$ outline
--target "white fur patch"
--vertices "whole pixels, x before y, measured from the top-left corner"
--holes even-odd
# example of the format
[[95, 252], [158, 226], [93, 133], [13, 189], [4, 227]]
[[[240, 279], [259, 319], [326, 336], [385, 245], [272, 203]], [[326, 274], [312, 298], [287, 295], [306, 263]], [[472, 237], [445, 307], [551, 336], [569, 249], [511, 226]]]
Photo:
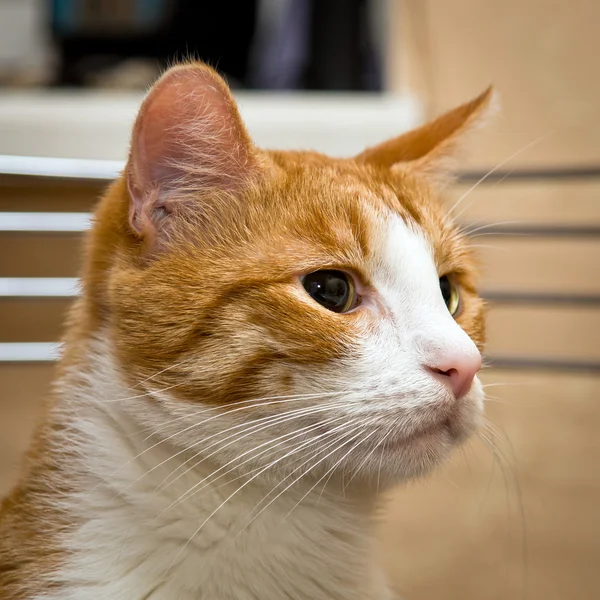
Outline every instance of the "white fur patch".
[[285, 598], [320, 600], [384, 600], [390, 597], [380, 573], [372, 563], [370, 519], [379, 486], [386, 487], [431, 468], [469, 430], [480, 409], [482, 393], [478, 382], [457, 406], [448, 389], [423, 368], [431, 356], [450, 348], [476, 353], [474, 344], [446, 311], [431, 251], [422, 235], [393, 214], [379, 219], [381, 246], [374, 249], [370, 270], [378, 297], [352, 315], [360, 332], [342, 360], [297, 374], [296, 391], [306, 397], [266, 399], [260, 410], [240, 404], [225, 411], [200, 402], [194, 404], [172, 399], [169, 390], [144, 391], [128, 388], [114, 362], [108, 334], [90, 344], [86, 372], [69, 372], [62, 383], [61, 421], [70, 425], [68, 443], [76, 447], [78, 458], [64, 466], [79, 494], [65, 499], [64, 506], [76, 526], [61, 540], [70, 557], [55, 577], [65, 588], [42, 596], [37, 600], [278, 600]]
[[[62, 390], [64, 419], [71, 427], [69, 442], [77, 447], [79, 461], [68, 464], [70, 483], [82, 490], [77, 496], [64, 499], [64, 507], [78, 526], [61, 540], [70, 557], [53, 579], [65, 585], [59, 592], [40, 595], [37, 600], [279, 600], [284, 597], [307, 598], [314, 600], [378, 600], [390, 598], [380, 573], [371, 562], [369, 510], [353, 501], [324, 492], [303, 497], [308, 486], [293, 487], [252, 522], [253, 511], [272, 487], [268, 481], [242, 486], [244, 482], [224, 479], [179, 503], [181, 497], [216, 468], [215, 463], [202, 464], [165, 486], [165, 482], [178, 467], [187, 466], [188, 454], [177, 455], [179, 448], [173, 440], [151, 438], [135, 415], [164, 421], [165, 415], [149, 414], [148, 400], [136, 390], [127, 389], [112, 361], [109, 343], [95, 342], [90, 354], [92, 367], [84, 374], [70, 375]], [[204, 408], [202, 418], [195, 417], [194, 424], [213, 418], [212, 431], [233, 425], [231, 419], [218, 426], [215, 412]], [[207, 435], [208, 429], [199, 427], [196, 436]], [[196, 406], [189, 415], [200, 412]], [[180, 421], [175, 432], [183, 429]]]
[[[377, 477], [378, 485], [389, 485], [424, 472], [439, 462], [455, 444], [467, 435], [477, 422], [483, 406], [483, 390], [477, 377], [468, 394], [457, 402], [448, 386], [433, 376], [427, 368], [450, 353], [476, 358], [480, 355], [474, 343], [449, 313], [442, 296], [432, 251], [422, 233], [406, 224], [398, 215], [390, 214], [373, 218], [378, 221], [380, 246], [373, 249], [369, 273], [377, 296], [360, 309], [363, 329], [355, 344], [355, 351], [335, 367], [327, 366], [327, 390], [348, 389], [343, 409], [349, 417], [362, 419], [365, 424], [360, 446], [344, 459], [348, 471], [358, 470], [366, 479]], [[324, 373], [314, 374], [313, 386], [326, 377]], [[449, 427], [437, 427], [449, 419]]]

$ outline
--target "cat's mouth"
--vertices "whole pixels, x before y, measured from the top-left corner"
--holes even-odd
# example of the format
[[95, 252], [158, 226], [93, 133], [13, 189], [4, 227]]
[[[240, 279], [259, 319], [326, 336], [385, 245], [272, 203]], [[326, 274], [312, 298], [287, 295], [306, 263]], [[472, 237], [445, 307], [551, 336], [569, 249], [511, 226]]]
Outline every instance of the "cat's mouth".
[[464, 440], [475, 427], [475, 419], [463, 411], [456, 410], [432, 422], [430, 421], [421, 425], [416, 425], [409, 431], [400, 429], [395, 433], [391, 433], [385, 443], [380, 444], [383, 451], [403, 448], [415, 448], [419, 446], [431, 446], [439, 443], [456, 444]]

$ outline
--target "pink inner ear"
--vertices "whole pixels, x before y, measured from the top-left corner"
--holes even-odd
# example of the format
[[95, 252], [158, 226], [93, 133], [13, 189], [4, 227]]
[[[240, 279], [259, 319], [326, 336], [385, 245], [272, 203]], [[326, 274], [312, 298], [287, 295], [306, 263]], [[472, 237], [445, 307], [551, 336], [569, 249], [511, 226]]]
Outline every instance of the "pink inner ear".
[[165, 74], [150, 91], [141, 108], [134, 127], [130, 155], [127, 168], [128, 185], [132, 201], [130, 216], [132, 226], [139, 233], [155, 220], [157, 210], [169, 213], [169, 196], [176, 195], [179, 190], [234, 189], [246, 179], [250, 170], [253, 147], [239, 116], [235, 103], [225, 83], [213, 70], [201, 65], [188, 65], [175, 68]]

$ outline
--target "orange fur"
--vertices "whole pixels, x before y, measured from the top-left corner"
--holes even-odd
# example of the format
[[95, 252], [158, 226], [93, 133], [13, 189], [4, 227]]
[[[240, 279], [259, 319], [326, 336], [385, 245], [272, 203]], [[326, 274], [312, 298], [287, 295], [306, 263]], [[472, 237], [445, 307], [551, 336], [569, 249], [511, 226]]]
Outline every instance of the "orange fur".
[[[68, 467], [69, 448], [64, 446], [64, 389], [90, 367], [85, 356], [91, 339], [108, 330], [120, 366], [130, 386], [152, 379], [135, 390], [173, 388], [173, 396], [183, 402], [203, 402], [226, 409], [231, 403], [271, 394], [293, 392], [294, 376], [345, 354], [349, 343], [377, 317], [356, 312], [345, 315], [305, 310], [296, 293], [297, 275], [324, 268], [339, 268], [353, 273], [367, 291], [373, 289], [367, 264], [376, 234], [369, 216], [391, 210], [426, 233], [440, 275], [452, 274], [462, 291], [462, 309], [456, 320], [481, 349], [484, 342], [483, 304], [476, 293], [474, 261], [469, 246], [447, 215], [425, 175], [449, 152], [465, 129], [482, 114], [490, 99], [490, 92], [415, 131], [367, 150], [355, 159], [334, 159], [312, 152], [265, 152], [253, 146], [237, 113], [234, 102], [222, 80], [205, 65], [183, 65], [168, 72], [149, 94], [136, 121], [130, 158], [123, 176], [111, 186], [97, 208], [82, 279], [83, 293], [70, 316], [64, 356], [58, 371], [58, 384], [48, 404], [18, 486], [4, 503], [0, 515], [0, 600], [22, 600], [40, 592], [42, 582], [70, 552], [60, 542], [60, 532], [75, 526], [57, 504], [58, 497], [73, 493]], [[148, 155], [170, 153], [170, 144], [178, 147], [158, 175], [148, 172]], [[174, 120], [173, 106], [188, 112], [175, 128], [167, 126]]]

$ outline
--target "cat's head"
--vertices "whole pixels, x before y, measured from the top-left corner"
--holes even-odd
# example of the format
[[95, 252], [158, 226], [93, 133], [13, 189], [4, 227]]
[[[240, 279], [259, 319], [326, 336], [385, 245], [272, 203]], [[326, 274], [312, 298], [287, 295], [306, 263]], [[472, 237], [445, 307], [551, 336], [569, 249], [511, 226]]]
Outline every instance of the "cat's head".
[[310, 472], [306, 477], [356, 473], [356, 481], [392, 482], [427, 471], [473, 428], [482, 409], [483, 391], [477, 378], [484, 335], [483, 304], [475, 290], [473, 258], [467, 242], [447, 213], [435, 190], [462, 135], [477, 123], [490, 105], [490, 91], [418, 129], [367, 150], [352, 159], [334, 159], [312, 152], [262, 151], [253, 145], [226, 84], [208, 67], [196, 64], [172, 68], [157, 82], [144, 101], [136, 121], [127, 168], [98, 211], [91, 267], [86, 279], [87, 292], [96, 296], [123, 374], [139, 393], [136, 406], [138, 418], [177, 448], [191, 448], [201, 458], [263, 476]]

